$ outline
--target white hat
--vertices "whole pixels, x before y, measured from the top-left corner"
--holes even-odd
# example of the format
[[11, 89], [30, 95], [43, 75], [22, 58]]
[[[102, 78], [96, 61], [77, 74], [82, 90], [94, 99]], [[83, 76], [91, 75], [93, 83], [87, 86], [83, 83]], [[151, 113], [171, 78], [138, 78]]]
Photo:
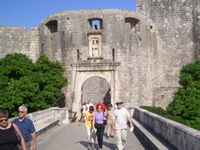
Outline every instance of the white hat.
[[116, 103], [121, 103], [122, 105], [123, 101], [119, 100], [118, 100], [114, 103], [118, 104]]

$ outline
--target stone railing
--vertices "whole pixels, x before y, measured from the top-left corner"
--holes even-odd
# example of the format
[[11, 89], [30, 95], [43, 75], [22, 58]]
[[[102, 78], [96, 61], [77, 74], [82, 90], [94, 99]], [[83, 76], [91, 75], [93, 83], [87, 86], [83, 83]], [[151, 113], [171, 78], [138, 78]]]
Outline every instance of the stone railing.
[[200, 131], [194, 129], [184, 125], [168, 119], [160, 116], [156, 114], [150, 112], [146, 110], [135, 107], [133, 107], [132, 106], [131, 111], [133, 115], [133, 118], [135, 118], [141, 122], [149, 128], [156, 133], [166, 141], [170, 144], [178, 149], [183, 150], [199, 150], [200, 148]]
[[[31, 119], [35, 127], [36, 131], [36, 136], [38, 136], [50, 129], [58, 124], [67, 124], [69, 123], [68, 116], [68, 108], [63, 108], [51, 107], [51, 108], [44, 110], [32, 113], [26, 115], [27, 118]], [[10, 118], [9, 121], [10, 122], [16, 118]]]

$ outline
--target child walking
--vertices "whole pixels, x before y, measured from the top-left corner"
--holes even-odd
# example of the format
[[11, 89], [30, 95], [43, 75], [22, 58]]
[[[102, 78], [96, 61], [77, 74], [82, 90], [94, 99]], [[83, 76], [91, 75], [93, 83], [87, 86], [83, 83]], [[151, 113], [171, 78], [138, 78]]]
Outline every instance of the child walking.
[[[109, 107], [107, 114], [107, 119], [108, 117], [107, 122], [107, 134], [106, 139], [110, 138], [108, 137], [111, 136], [109, 137], [113, 138], [115, 137], [113, 135], [114, 131], [112, 127], [112, 117], [114, 112], [113, 111], [112, 104], [109, 104], [108, 108]], [[111, 135], [108, 134], [110, 134], [110, 129], [111, 131]]]
[[79, 124], [80, 127], [81, 123], [86, 116], [85, 123], [85, 127], [87, 128], [88, 142], [88, 149], [90, 150], [90, 149], [94, 150], [94, 142], [96, 142], [96, 130], [97, 129], [93, 128], [93, 123], [92, 125], [93, 121], [94, 108], [95, 107], [91, 106], [89, 107], [89, 111], [87, 111], [84, 113], [82, 118]]

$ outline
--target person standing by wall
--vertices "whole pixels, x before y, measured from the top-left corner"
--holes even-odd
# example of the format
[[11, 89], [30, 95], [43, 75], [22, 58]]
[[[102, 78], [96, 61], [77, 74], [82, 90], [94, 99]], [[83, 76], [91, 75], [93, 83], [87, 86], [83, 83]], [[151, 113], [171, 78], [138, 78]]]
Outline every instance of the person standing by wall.
[[112, 117], [113, 121], [113, 129], [115, 130], [117, 141], [117, 146], [119, 150], [124, 150], [125, 145], [126, 141], [127, 133], [127, 118], [130, 124], [130, 127], [133, 127], [132, 121], [131, 121], [129, 112], [128, 111], [126, 108], [122, 107], [123, 102], [121, 101], [117, 101], [116, 103], [117, 107], [118, 108], [114, 110], [113, 119]]
[[[84, 114], [85, 114], [86, 110], [86, 103], [85, 101], [81, 107], [81, 114], [82, 112], [80, 120], [82, 119]], [[87, 117], [84, 117], [84, 121], [86, 118]]]
[[96, 134], [96, 130], [97, 129], [93, 128], [93, 120], [94, 116], [93, 118], [94, 111], [94, 108], [95, 107], [91, 106], [89, 108], [90, 111], [86, 111], [84, 115], [83, 116], [83, 117], [80, 122], [79, 125], [80, 127], [82, 120], [83, 122], [84, 117], [86, 117], [85, 126], [87, 128], [88, 142], [88, 149], [92, 148], [92, 150], [94, 150], [94, 142], [96, 142], [96, 137], [95, 132]]
[[88, 103], [86, 105], [86, 111], [91, 111], [89, 110], [90, 106], [93, 106], [94, 107], [90, 100], [88, 100]]
[[106, 113], [104, 112], [102, 112], [102, 107], [100, 104], [97, 108], [97, 112], [96, 112], [92, 115], [94, 116], [93, 123], [93, 128], [96, 128], [97, 130], [96, 135], [97, 135], [99, 150], [102, 150], [103, 142], [103, 137], [105, 128], [104, 121], [104, 120], [108, 119], [106, 117]]
[[[109, 136], [112, 138], [114, 138], [113, 132], [114, 134], [113, 125], [112, 127], [113, 123], [112, 119], [114, 112], [113, 111], [112, 104], [107, 104], [109, 105], [108, 108], [109, 110], [107, 112], [107, 119], [108, 117], [107, 122], [107, 137], [106, 137], [108, 140]], [[109, 135], [110, 133], [111, 131], [111, 135]]]
[[[33, 144], [33, 150], [36, 150], [37, 149], [37, 145], [35, 132], [35, 128], [32, 122], [29, 118], [26, 117], [27, 111], [27, 107], [23, 106], [20, 106], [18, 109], [19, 118], [14, 119], [12, 122], [13, 123], [15, 123], [18, 127], [25, 141], [26, 146], [26, 150], [30, 150], [31, 146], [31, 138], [32, 136]], [[19, 150], [22, 150], [22, 145], [18, 145]]]
[[26, 150], [26, 148], [23, 136], [21, 134], [18, 128], [15, 124], [8, 123], [8, 112], [6, 110], [2, 109], [0, 109], [0, 150], [18, 150], [17, 144], [18, 140], [15, 132], [17, 132], [21, 139], [21, 143], [22, 147], [23, 150]]

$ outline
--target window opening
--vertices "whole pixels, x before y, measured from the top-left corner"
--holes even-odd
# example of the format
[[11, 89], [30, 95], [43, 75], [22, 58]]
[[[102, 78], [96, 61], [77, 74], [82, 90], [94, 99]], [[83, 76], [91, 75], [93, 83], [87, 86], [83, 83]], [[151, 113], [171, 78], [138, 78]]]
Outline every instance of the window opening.
[[102, 25], [102, 19], [89, 19], [90, 28], [96, 30], [102, 29], [103, 28]]
[[138, 19], [132, 18], [125, 18], [125, 25], [126, 29], [131, 29], [132, 32], [133, 30], [136, 34], [136, 32], [140, 32], [139, 21]]
[[53, 33], [58, 31], [57, 27], [58, 29], [58, 27], [57, 23], [58, 25], [57, 20], [51, 20], [53, 21], [48, 21], [50, 22], [46, 23], [47, 30], [48, 28], [49, 33]]

